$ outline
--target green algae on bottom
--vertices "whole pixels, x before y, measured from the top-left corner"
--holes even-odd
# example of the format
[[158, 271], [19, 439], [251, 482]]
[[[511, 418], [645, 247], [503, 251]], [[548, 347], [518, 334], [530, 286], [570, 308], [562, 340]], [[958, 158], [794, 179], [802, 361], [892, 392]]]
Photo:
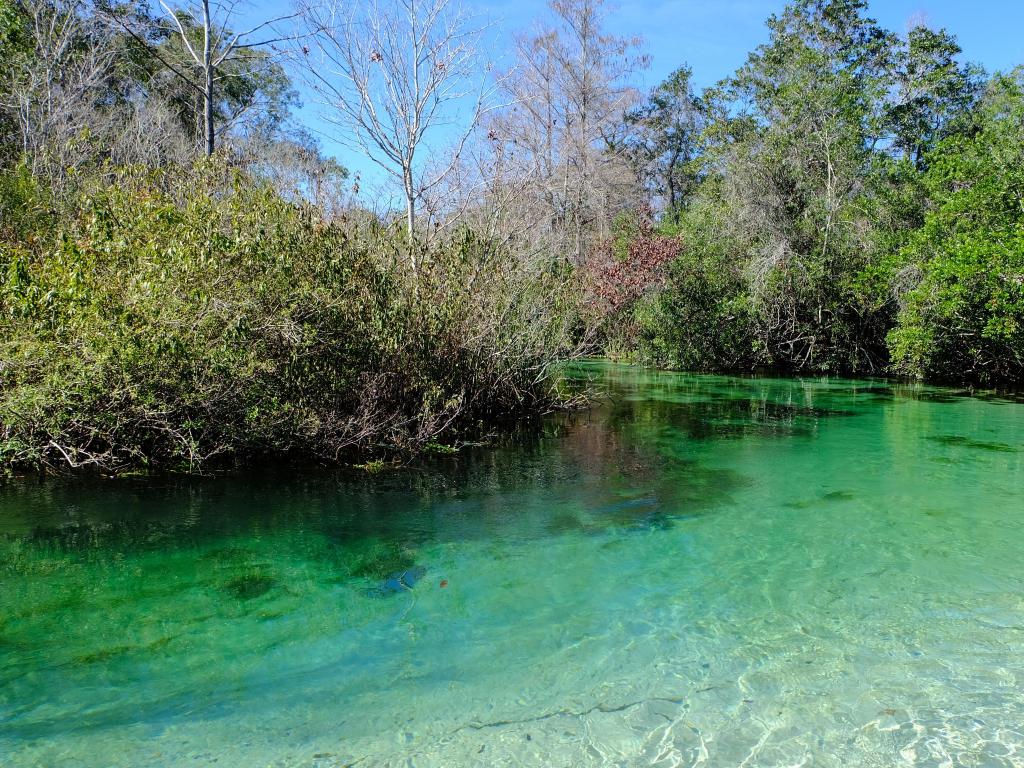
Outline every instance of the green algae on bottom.
[[277, 583], [276, 579], [260, 572], [255, 572], [240, 576], [228, 582], [224, 587], [228, 593], [241, 600], [250, 600], [262, 596], [271, 590]]
[[24, 485], [0, 489], [0, 754], [5, 768], [67, 764], [87, 768], [213, 765], [339, 766], [344, 765], [816, 765], [977, 765], [1018, 768], [1024, 749], [1024, 671], [1021, 666], [1024, 523], [1022, 512], [1024, 405], [872, 381], [691, 376], [593, 364], [579, 369], [611, 396], [590, 412], [555, 416], [540, 430], [491, 449], [473, 449], [389, 472], [297, 473], [232, 479]]

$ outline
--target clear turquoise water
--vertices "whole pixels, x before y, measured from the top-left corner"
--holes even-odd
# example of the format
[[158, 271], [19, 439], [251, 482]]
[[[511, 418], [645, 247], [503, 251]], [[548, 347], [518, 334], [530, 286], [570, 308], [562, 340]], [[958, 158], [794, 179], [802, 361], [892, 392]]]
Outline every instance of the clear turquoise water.
[[1024, 756], [1024, 403], [880, 382], [693, 377], [594, 364], [587, 370], [612, 397], [589, 414], [551, 420], [543, 436], [383, 475], [270, 475], [234, 480], [19, 484], [0, 489], [0, 766], [303, 766], [1022, 766]]

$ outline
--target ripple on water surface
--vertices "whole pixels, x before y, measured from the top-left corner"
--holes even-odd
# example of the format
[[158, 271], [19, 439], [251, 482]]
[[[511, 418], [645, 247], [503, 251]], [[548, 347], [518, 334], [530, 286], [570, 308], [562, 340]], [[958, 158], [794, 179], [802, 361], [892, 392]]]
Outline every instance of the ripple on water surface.
[[1024, 405], [1008, 398], [870, 381], [687, 376], [593, 364], [581, 369], [613, 394], [593, 412], [552, 420], [542, 434], [413, 470], [375, 476], [317, 475], [227, 480], [11, 485], [0, 492], [0, 761], [6, 766], [387, 766], [563, 765], [568, 766], [1024, 766], [1024, 578], [1019, 554], [1024, 546]]

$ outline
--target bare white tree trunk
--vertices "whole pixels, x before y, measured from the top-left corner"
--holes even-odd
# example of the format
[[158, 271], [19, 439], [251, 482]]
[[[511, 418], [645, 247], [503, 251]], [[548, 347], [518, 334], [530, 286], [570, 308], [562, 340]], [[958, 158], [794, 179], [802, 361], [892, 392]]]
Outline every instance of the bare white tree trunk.
[[202, 0], [203, 24], [203, 37], [202, 70], [203, 74], [204, 126], [205, 152], [206, 156], [212, 156], [215, 150], [214, 97], [214, 79], [215, 71], [213, 65], [212, 47], [213, 41], [212, 37], [210, 7], [209, 0]]
[[[320, 99], [326, 121], [337, 128], [334, 139], [358, 151], [382, 168], [401, 190], [404, 203], [409, 262], [413, 272], [417, 271], [417, 220], [422, 197], [452, 174], [472, 131], [488, 108], [487, 66], [482, 64], [477, 45], [482, 31], [448, 0], [371, 0], [365, 3], [305, 0], [300, 11], [308, 42], [298, 49], [306, 81]], [[420, 161], [431, 140], [439, 138], [444, 125], [449, 149], [446, 159], [427, 170]], [[436, 146], [429, 147], [434, 158], [440, 155]]]
[[[275, 43], [294, 39], [294, 35], [276, 33], [258, 40], [258, 34], [296, 16], [291, 14], [276, 17], [241, 32], [232, 32], [232, 26], [240, 14], [239, 0], [229, 0], [225, 3], [207, 0], [186, 0], [182, 5], [172, 5], [166, 0], [158, 0], [164, 15], [161, 23], [168, 33], [179, 37], [190, 61], [186, 66], [170, 61], [151, 47], [150, 52], [170, 71], [194, 92], [200, 101], [202, 112], [199, 118], [202, 126], [204, 155], [210, 156], [215, 152], [217, 136], [220, 130], [217, 125], [216, 94], [217, 83], [229, 76], [224, 71], [229, 63], [245, 61], [248, 57], [246, 52], [253, 49], [272, 50]], [[107, 16], [144, 45], [148, 46], [140, 33], [125, 22], [116, 12], [108, 11]]]

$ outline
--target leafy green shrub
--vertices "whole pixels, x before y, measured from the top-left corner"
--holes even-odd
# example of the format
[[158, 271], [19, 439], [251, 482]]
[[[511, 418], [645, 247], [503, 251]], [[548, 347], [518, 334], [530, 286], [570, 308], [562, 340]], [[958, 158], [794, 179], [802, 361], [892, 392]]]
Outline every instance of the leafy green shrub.
[[681, 258], [671, 267], [671, 288], [654, 296], [639, 306], [637, 316], [642, 330], [640, 351], [643, 358], [662, 366], [678, 370], [707, 371], [749, 369], [768, 361], [752, 333], [753, 316], [749, 302], [743, 294], [735, 292], [708, 264], [689, 258]]
[[[552, 404], [551, 367], [567, 341], [573, 302], [570, 292], [539, 275], [510, 269], [511, 260], [465, 232], [436, 246], [416, 280], [402, 270], [401, 241], [380, 223], [325, 223], [314, 209], [293, 205], [243, 174], [213, 162], [190, 169], [121, 169], [82, 183], [78, 200], [51, 230], [26, 232], [32, 223], [17, 219], [0, 230], [0, 450], [6, 463], [28, 466], [92, 466], [113, 471], [138, 467], [197, 471], [265, 455], [304, 454], [335, 461], [351, 452], [414, 451], [445, 433]], [[10, 174], [0, 185], [3, 194], [22, 188]]]
[[943, 378], [963, 378], [986, 382], [1020, 381], [1024, 373], [1024, 79], [1022, 70], [1015, 75], [994, 80], [978, 112], [976, 131], [945, 140], [929, 158], [930, 166], [925, 178], [935, 204], [903, 253], [901, 273], [909, 288], [901, 292], [897, 325], [888, 336], [895, 370], [904, 374]]
[[673, 228], [680, 244], [680, 255], [670, 265], [663, 289], [639, 302], [636, 308], [636, 317], [639, 328], [639, 354], [641, 359], [665, 367], [687, 370], [720, 370], [749, 368], [764, 362], [766, 358], [754, 335], [754, 317], [741, 270], [731, 259], [731, 243], [725, 228], [721, 226], [720, 212], [713, 201], [703, 200], [679, 212], [679, 225]]

